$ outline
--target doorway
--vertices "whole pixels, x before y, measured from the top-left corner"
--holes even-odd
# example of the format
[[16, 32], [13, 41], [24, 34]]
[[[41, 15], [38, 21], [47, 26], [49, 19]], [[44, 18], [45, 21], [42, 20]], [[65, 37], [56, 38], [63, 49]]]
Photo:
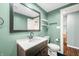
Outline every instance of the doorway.
[[[79, 21], [77, 21], [79, 18], [78, 17], [79, 17], [78, 13], [79, 13], [79, 4], [76, 4], [76, 5], [61, 10], [61, 53], [63, 53], [64, 55], [66, 55], [66, 56], [79, 56], [79, 43], [78, 43], [79, 42], [79, 39], [78, 38], [79, 38], [78, 34], [79, 35], [79, 30], [77, 30], [79, 25]], [[73, 15], [76, 15], [76, 16], [73, 16]], [[78, 16], [77, 16], [78, 15]], [[72, 16], [73, 16], [73, 17]], [[74, 17], [75, 17], [75, 18]], [[77, 18], [76, 17], [77, 17]], [[76, 18], [76, 19], [75, 19]], [[75, 22], [74, 22], [75, 21]]]
[[69, 56], [79, 56], [79, 35], [78, 37], [79, 33], [79, 26], [78, 28], [79, 24], [79, 10], [78, 12], [74, 12], [66, 15], [65, 17], [64, 15], [63, 26], [63, 36], [64, 44], [63, 42], [64, 46], [64, 55]]

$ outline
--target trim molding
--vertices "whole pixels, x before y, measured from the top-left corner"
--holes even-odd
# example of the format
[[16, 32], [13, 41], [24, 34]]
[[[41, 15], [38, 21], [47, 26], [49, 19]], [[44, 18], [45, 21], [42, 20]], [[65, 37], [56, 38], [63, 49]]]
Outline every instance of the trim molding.
[[79, 49], [79, 47], [73, 46], [71, 45], [67, 45], [67, 46], [72, 48]]

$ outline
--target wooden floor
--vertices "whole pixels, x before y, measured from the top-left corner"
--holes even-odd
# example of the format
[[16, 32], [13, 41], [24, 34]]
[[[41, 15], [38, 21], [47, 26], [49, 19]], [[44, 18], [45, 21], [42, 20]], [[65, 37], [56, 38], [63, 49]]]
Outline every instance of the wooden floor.
[[69, 56], [79, 56], [79, 50], [77, 49], [76, 49], [69, 47], [64, 47], [64, 55]]
[[67, 46], [67, 34], [65, 32], [64, 37], [64, 55], [69, 56], [79, 56], [79, 49], [72, 48]]

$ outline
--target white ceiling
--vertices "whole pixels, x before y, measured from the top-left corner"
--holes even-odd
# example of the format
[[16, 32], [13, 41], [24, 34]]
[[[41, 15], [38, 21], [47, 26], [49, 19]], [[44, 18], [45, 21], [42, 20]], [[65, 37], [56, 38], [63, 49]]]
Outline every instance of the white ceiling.
[[37, 3], [38, 7], [39, 6], [47, 12], [49, 12], [56, 9], [64, 6], [70, 3]]

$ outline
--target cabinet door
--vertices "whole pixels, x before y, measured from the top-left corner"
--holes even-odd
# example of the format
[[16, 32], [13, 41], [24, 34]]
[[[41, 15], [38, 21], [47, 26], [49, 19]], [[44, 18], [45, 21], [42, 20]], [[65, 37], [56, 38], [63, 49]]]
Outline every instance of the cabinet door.
[[41, 56], [48, 56], [48, 48], [46, 47], [42, 50], [41, 51]]

